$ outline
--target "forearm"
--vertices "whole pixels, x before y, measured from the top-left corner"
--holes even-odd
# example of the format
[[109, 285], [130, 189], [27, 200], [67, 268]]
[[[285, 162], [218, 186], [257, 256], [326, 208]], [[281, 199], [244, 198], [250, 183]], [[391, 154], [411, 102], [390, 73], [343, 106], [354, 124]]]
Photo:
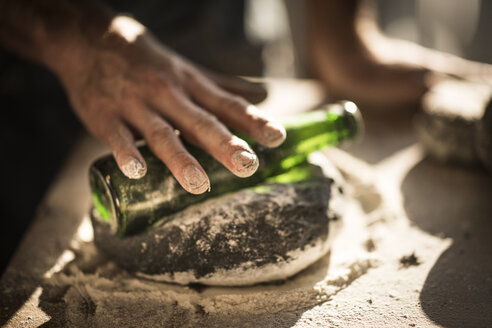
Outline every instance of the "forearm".
[[[116, 161], [124, 174], [131, 179], [142, 178], [146, 171], [146, 164], [135, 143], [134, 130], [147, 141], [150, 148], [168, 167], [181, 185], [190, 193], [199, 194], [209, 190], [210, 184], [205, 171], [194, 157], [187, 152], [181, 138], [198, 145], [208, 152], [238, 177], [248, 177], [258, 169], [258, 159], [247, 143], [230, 132], [226, 125], [255, 140], [267, 147], [277, 147], [285, 138], [285, 129], [242, 98], [228, 92], [213, 82], [195, 67], [161, 44], [138, 22], [129, 17], [115, 15], [99, 3], [73, 0], [0, 0], [0, 41], [15, 51], [44, 64], [53, 70], [59, 77], [75, 112], [90, 132], [107, 143], [112, 150]], [[179, 138], [175, 132], [175, 128], [181, 132]]]
[[91, 1], [63, 0], [46, 0], [40, 1], [18, 0], [0, 0], [0, 42], [14, 52], [45, 65], [56, 71], [62, 69], [62, 66], [75, 65], [83, 54], [82, 49], [86, 48], [89, 43], [95, 40], [101, 39], [110, 24], [112, 17], [111, 11], [102, 4]]
[[312, 46], [324, 48], [328, 47], [328, 50], [344, 56], [348, 54], [359, 52], [362, 47], [357, 29], [357, 21], [362, 2], [361, 0], [309, 0], [307, 3], [310, 42]]

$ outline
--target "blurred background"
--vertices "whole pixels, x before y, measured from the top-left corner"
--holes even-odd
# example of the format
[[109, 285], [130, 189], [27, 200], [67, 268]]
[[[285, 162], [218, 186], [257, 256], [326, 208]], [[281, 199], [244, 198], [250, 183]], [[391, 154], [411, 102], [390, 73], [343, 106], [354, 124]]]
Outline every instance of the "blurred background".
[[[490, 34], [492, 30], [492, 5], [491, 1], [475, 0], [376, 0], [367, 2], [373, 11], [374, 17], [379, 27], [387, 36], [414, 42], [423, 46], [452, 54], [471, 60], [488, 63], [492, 63], [492, 42], [490, 42]], [[306, 55], [305, 24], [304, 7], [302, 1], [290, 0], [247, 0], [245, 4], [245, 30], [248, 37], [253, 43], [262, 44], [264, 48], [262, 53], [265, 66], [264, 75], [269, 76], [291, 77], [296, 76], [309, 76], [309, 63]]]
[[[285, 77], [312, 77], [306, 54], [306, 26], [303, 2], [295, 0], [255, 0], [235, 1], [223, 0], [139, 1], [114, 1], [108, 1], [115, 10], [131, 14], [149, 28], [165, 44], [199, 64], [223, 73], [254, 76]], [[0, 47], [0, 97], [2, 110], [0, 111], [3, 185], [1, 197], [2, 223], [0, 231], [1, 272], [14, 251], [44, 195], [83, 129], [72, 112], [65, 95], [55, 76], [42, 67], [28, 62]], [[447, 52], [473, 60], [492, 63], [492, 44], [489, 39], [492, 28], [492, 2], [480, 0], [380, 0], [373, 3], [376, 21], [382, 30], [390, 36], [415, 42], [424, 46]]]
[[475, 0], [413, 0], [409, 1], [399, 0], [394, 1], [388, 0], [381, 0], [376, 2], [377, 6], [378, 22], [384, 32], [390, 36], [415, 42], [427, 47], [457, 55], [471, 60], [492, 63], [492, 44], [490, 40], [490, 33], [492, 29], [492, 5], [491, 1]]

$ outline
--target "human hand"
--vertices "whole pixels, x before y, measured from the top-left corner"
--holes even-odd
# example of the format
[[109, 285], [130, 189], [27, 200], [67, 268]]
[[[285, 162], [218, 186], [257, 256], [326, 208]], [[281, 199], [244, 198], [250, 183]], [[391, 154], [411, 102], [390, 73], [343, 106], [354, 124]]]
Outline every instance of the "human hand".
[[[185, 190], [198, 195], [209, 189], [209, 181], [205, 171], [198, 162], [185, 148], [180, 139], [180, 135], [189, 142], [204, 149], [236, 175], [240, 177], [247, 177], [253, 174], [258, 166], [258, 159], [247, 143], [230, 132], [228, 126], [250, 137], [266, 147], [277, 147], [285, 138], [284, 128], [245, 100], [219, 86], [220, 80], [215, 77], [213, 81], [197, 68], [160, 44], [139, 23], [128, 17], [123, 17], [123, 27], [114, 27], [99, 41], [86, 47], [77, 47], [69, 60], [52, 65], [65, 87], [75, 111], [90, 132], [108, 144], [122, 172], [129, 178], [138, 179], [146, 174], [146, 165], [135, 144], [134, 132], [140, 134], [146, 141], [151, 150], [164, 162]], [[236, 81], [227, 85], [235, 90], [241, 89], [241, 82]], [[135, 34], [125, 35], [124, 22], [131, 32], [140, 31], [135, 38]], [[250, 94], [255, 96], [254, 88], [250, 88]]]

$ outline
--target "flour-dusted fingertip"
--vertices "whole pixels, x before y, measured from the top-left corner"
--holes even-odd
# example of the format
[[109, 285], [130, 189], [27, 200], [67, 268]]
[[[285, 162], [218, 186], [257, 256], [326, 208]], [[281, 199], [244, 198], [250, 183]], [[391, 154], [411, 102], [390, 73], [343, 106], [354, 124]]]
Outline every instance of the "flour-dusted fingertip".
[[286, 131], [284, 127], [280, 124], [275, 122], [268, 122], [264, 127], [264, 145], [268, 147], [276, 147], [282, 144], [284, 141], [286, 137]]
[[189, 165], [184, 168], [182, 174], [185, 181], [187, 185], [185, 189], [191, 193], [196, 194], [200, 194], [210, 190], [210, 183], [208, 178], [199, 168], [194, 165]]
[[121, 171], [122, 171], [124, 175], [131, 179], [139, 179], [145, 176], [147, 171], [147, 167], [145, 163], [141, 161], [134, 157], [130, 157], [121, 167]]
[[259, 166], [259, 162], [258, 157], [254, 153], [244, 150], [237, 150], [232, 156], [232, 162], [234, 166], [235, 170], [235, 174], [240, 177], [248, 177], [255, 173]]

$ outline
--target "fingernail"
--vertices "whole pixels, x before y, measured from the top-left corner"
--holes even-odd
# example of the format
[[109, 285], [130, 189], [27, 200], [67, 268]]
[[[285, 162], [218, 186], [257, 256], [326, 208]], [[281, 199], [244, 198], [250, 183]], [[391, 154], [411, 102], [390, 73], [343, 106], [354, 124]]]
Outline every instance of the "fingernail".
[[264, 134], [265, 146], [270, 147], [276, 147], [283, 143], [286, 137], [286, 132], [283, 126], [278, 123], [272, 122], [270, 122], [265, 125], [264, 130]]
[[236, 169], [237, 175], [241, 177], [247, 177], [252, 175], [257, 169], [259, 165], [258, 157], [253, 153], [243, 150], [239, 150], [233, 154], [232, 159], [233, 164]]
[[122, 171], [128, 178], [133, 179], [139, 179], [146, 175], [147, 170], [146, 166], [144, 164], [134, 157], [131, 157], [126, 163], [122, 165], [121, 169]]
[[185, 180], [189, 187], [189, 191], [193, 193], [199, 194], [204, 192], [210, 189], [210, 184], [208, 179], [206, 175], [204, 175], [202, 171], [193, 165], [188, 165], [183, 171], [183, 176]]

